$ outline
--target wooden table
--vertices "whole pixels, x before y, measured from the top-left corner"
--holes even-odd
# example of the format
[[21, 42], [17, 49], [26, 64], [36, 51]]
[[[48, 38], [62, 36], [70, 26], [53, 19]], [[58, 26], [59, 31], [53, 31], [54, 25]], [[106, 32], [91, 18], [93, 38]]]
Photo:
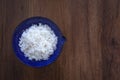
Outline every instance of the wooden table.
[[[120, 80], [120, 0], [0, 0], [0, 80]], [[52, 64], [48, 66], [41, 68], [33, 68], [25, 65], [18, 60], [15, 55], [12, 48], [12, 35], [17, 25], [22, 21], [28, 18], [35, 16], [41, 16], [46, 17], [54, 21], [59, 27], [64, 35], [67, 39], [67, 41], [65, 44], [61, 54], [59, 58]]]

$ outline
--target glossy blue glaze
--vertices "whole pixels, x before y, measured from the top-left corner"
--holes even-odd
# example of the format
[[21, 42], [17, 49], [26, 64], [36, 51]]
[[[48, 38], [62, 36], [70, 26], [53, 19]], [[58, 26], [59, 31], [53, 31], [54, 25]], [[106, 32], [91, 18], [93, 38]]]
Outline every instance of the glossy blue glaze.
[[[62, 34], [61, 32], [55, 23], [48, 19], [43, 17], [31, 17], [33, 18], [29, 18], [24, 21], [17, 26], [14, 32], [13, 36], [12, 45], [13, 45], [13, 49], [15, 53], [18, 58], [19, 60], [20, 58], [20, 62], [21, 61], [25, 64], [29, 66], [36, 67], [41, 67], [46, 66], [54, 62], [58, 57], [59, 56], [62, 49], [63, 45], [65, 41], [65, 39]], [[36, 61], [32, 60], [32, 61], [25, 57], [23, 52], [21, 52], [19, 45], [18, 47], [19, 42], [19, 38], [20, 38], [24, 30], [28, 28], [33, 24], [37, 24], [40, 23], [49, 25], [54, 32], [58, 38], [57, 48], [54, 52], [54, 54], [50, 56], [48, 60]]]

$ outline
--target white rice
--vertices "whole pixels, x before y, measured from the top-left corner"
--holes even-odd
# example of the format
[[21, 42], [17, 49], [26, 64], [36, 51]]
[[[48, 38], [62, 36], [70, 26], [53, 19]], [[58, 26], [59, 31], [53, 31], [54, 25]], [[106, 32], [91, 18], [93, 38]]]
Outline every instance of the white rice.
[[37, 60], [35, 61], [48, 60], [50, 56], [51, 55], [52, 55], [56, 49], [57, 42], [58, 38], [57, 37], [51, 28], [47, 25], [46, 24], [44, 25], [40, 23], [38, 24], [40, 25], [36, 25], [34, 24], [29, 28], [24, 31], [21, 37], [19, 42], [19, 46], [22, 52], [23, 52], [26, 58], [27, 56], [29, 60]]

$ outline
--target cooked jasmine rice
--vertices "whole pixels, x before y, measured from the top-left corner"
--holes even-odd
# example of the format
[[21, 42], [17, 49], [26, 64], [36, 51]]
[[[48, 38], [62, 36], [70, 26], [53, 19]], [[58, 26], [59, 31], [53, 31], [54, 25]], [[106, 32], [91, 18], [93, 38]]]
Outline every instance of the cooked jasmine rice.
[[52, 55], [56, 49], [56, 47], [58, 39], [57, 37], [51, 28], [47, 25], [46, 24], [44, 25], [40, 23], [39, 24], [39, 25], [34, 24], [29, 28], [25, 30], [22, 34], [20, 39], [19, 40], [19, 46], [22, 52], [23, 52], [26, 58], [27, 56], [29, 60], [37, 60], [35, 61], [48, 60], [50, 56], [51, 55]]

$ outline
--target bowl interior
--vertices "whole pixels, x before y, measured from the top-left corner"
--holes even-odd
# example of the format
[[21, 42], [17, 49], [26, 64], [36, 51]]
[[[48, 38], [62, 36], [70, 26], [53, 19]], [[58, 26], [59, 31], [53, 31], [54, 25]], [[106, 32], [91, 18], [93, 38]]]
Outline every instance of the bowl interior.
[[[30, 18], [24, 21], [17, 26], [14, 32], [13, 37], [13, 48], [16, 55], [20, 60], [21, 61], [25, 64], [30, 65], [28, 66], [38, 67], [42, 67], [47, 65], [55, 61], [59, 55], [61, 51], [64, 41], [62, 40], [62, 36], [61, 32], [55, 23], [54, 23], [50, 20], [46, 18], [42, 17], [34, 17]], [[54, 52], [53, 55], [50, 56], [48, 60], [36, 61], [32, 60], [32, 61], [25, 57], [23, 52], [21, 51], [19, 45], [18, 47], [19, 42], [19, 38], [20, 38], [24, 30], [25, 30], [31, 26], [33, 24], [37, 24], [38, 26], [38, 23], [46, 24], [49, 25], [54, 32], [58, 38], [57, 48]]]

